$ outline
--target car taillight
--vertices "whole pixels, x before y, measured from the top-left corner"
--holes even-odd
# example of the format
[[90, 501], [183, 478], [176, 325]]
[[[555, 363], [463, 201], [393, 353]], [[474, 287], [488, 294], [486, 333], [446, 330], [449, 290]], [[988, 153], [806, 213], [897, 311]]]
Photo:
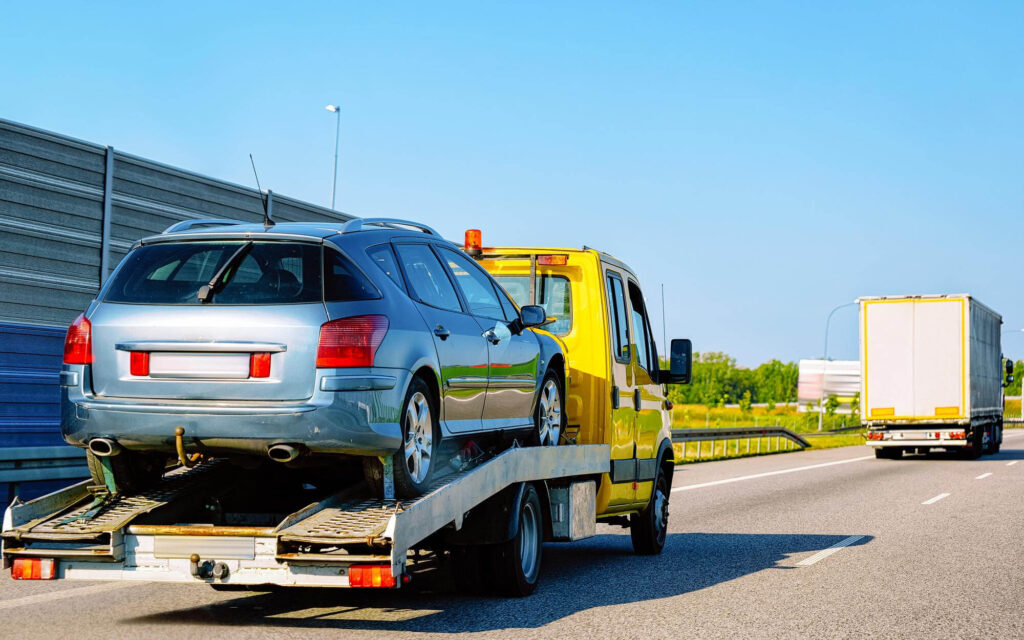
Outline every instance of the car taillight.
[[388, 330], [389, 324], [387, 317], [380, 315], [365, 315], [339, 319], [324, 324], [321, 328], [316, 364], [317, 368], [363, 367], [372, 367], [376, 352]]
[[133, 376], [149, 376], [149, 368], [150, 356], [149, 352], [130, 352], [130, 374]]
[[63, 361], [66, 364], [92, 364], [93, 360], [91, 337], [91, 323], [82, 313], [69, 327], [66, 336]]
[[53, 580], [56, 576], [56, 563], [54, 559], [50, 558], [15, 558], [12, 565], [11, 573], [12, 579], [19, 580]]
[[267, 352], [250, 353], [250, 378], [268, 378], [270, 374], [271, 354]]
[[392, 574], [391, 567], [387, 565], [354, 565], [349, 567], [348, 573], [349, 587], [390, 588], [396, 586], [396, 580]]

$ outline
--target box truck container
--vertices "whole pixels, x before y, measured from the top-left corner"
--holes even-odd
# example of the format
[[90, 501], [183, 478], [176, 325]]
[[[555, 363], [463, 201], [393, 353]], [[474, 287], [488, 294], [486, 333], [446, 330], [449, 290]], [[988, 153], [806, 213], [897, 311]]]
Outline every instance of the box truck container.
[[967, 294], [889, 297], [865, 297], [859, 299], [862, 379], [861, 416], [868, 430], [866, 445], [873, 447], [878, 458], [900, 458], [904, 452], [924, 453], [934, 448], [957, 449], [972, 457], [998, 452], [1001, 443], [1003, 422], [1003, 360], [1000, 341], [1002, 317]]

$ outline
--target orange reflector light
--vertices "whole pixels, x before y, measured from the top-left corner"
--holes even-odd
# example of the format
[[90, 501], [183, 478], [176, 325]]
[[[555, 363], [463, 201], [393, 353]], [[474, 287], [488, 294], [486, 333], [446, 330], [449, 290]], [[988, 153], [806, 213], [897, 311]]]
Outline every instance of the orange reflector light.
[[349, 567], [348, 574], [349, 586], [357, 588], [392, 588], [396, 586], [396, 580], [392, 574], [390, 565], [354, 565]]
[[957, 405], [953, 407], [935, 407], [935, 417], [948, 416], [956, 416], [960, 414], [960, 409]]
[[480, 229], [469, 229], [465, 231], [464, 248], [465, 252], [471, 255], [478, 255], [482, 250], [482, 234]]
[[883, 432], [870, 432], [866, 435], [868, 440], [883, 440]]
[[130, 374], [133, 376], [148, 376], [149, 372], [150, 352], [134, 352], [134, 351], [130, 353]]
[[947, 435], [949, 439], [958, 440], [962, 440], [966, 438], [966, 434], [963, 430], [958, 432], [951, 432]]
[[250, 354], [250, 378], [268, 378], [270, 374], [271, 357], [270, 353], [263, 352], [261, 353], [254, 353]]
[[875, 408], [870, 411], [870, 417], [877, 417], [894, 416], [895, 414], [894, 408]]
[[560, 255], [538, 255], [537, 259], [538, 265], [553, 266], [563, 266], [567, 265], [568, 257], [567, 255], [562, 254]]
[[50, 558], [17, 558], [13, 560], [12, 569], [12, 579], [19, 580], [53, 580], [56, 576], [56, 564], [54, 559]]

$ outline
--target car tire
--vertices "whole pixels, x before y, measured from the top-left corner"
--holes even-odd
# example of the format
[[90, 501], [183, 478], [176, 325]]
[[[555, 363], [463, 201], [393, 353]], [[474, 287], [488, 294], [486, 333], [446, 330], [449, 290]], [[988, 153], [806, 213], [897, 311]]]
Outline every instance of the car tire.
[[664, 471], [659, 468], [654, 484], [650, 501], [642, 512], [630, 516], [630, 534], [635, 553], [642, 555], [656, 555], [661, 553], [666, 542], [669, 511], [669, 491]]
[[540, 388], [534, 413], [534, 426], [529, 441], [532, 446], [553, 446], [558, 445], [565, 431], [566, 419], [563, 385], [556, 371], [549, 369], [546, 373]]
[[539, 496], [533, 485], [527, 484], [517, 505], [518, 513], [518, 525], [516, 535], [509, 541], [481, 548], [488, 561], [481, 566], [490, 565], [491, 571], [492, 585], [497, 594], [512, 597], [524, 597], [530, 595], [536, 588], [540, 576], [544, 530], [544, 519]]
[[[114, 484], [114, 493], [121, 494], [133, 494], [151, 487], [157, 483], [165, 470], [165, 460], [162, 456], [128, 451], [122, 451], [116, 455], [108, 457], [110, 471]], [[93, 484], [107, 486], [104, 464], [101, 458], [86, 449], [87, 464]]]
[[426, 382], [419, 378], [414, 378], [407, 393], [403, 406], [401, 421], [403, 444], [393, 457], [393, 467], [396, 498], [414, 498], [424, 494], [430, 486], [440, 462], [437, 457], [441, 442], [436, 406], [432, 399], [432, 394]]

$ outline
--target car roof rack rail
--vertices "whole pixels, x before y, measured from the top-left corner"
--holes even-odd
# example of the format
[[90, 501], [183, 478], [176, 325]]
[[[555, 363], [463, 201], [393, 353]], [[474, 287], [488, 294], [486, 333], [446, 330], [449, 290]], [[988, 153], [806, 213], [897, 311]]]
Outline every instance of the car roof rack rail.
[[355, 218], [345, 223], [341, 232], [346, 233], [362, 231], [365, 225], [411, 227], [428, 234], [440, 237], [440, 234], [432, 228], [426, 225], [411, 221], [393, 218]]
[[245, 222], [231, 219], [195, 219], [191, 220], [187, 220], [176, 223], [165, 229], [163, 233], [174, 233], [187, 231], [202, 227], [223, 226], [247, 224]]

